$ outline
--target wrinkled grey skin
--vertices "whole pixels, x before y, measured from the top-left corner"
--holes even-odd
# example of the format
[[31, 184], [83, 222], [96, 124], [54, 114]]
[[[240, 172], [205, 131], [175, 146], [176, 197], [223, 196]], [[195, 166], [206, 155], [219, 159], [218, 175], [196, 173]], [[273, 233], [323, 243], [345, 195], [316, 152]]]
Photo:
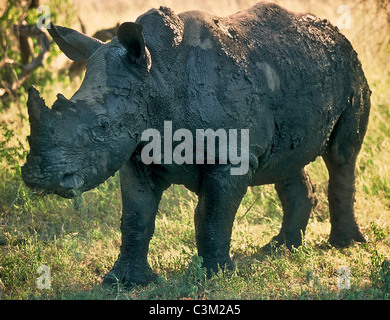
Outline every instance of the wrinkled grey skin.
[[[22, 170], [23, 178], [28, 186], [68, 197], [95, 187], [119, 170], [123, 203], [121, 252], [113, 268], [106, 276], [103, 283], [144, 284], [156, 278], [147, 261], [149, 243], [154, 231], [156, 213], [163, 191], [173, 184], [183, 184], [198, 195], [199, 201], [195, 213], [196, 240], [198, 251], [209, 271], [232, 264], [229, 253], [232, 228], [235, 214], [248, 186], [274, 183], [283, 206], [284, 216], [280, 232], [274, 239], [277, 245], [285, 244], [289, 247], [301, 245], [310, 213], [316, 202], [314, 188], [303, 168], [318, 156], [323, 156], [329, 172], [329, 198], [331, 229], [329, 241], [334, 246], [347, 246], [353, 241], [364, 241], [354, 217], [353, 204], [356, 159], [366, 131], [370, 106], [370, 91], [356, 53], [346, 38], [328, 22], [309, 15], [293, 14], [274, 4], [261, 3], [247, 10], [222, 19], [196, 10], [176, 15], [168, 8], [152, 9], [137, 19], [136, 24], [126, 22], [118, 29], [118, 37], [105, 44], [66, 28], [52, 26], [51, 34], [64, 53], [74, 60], [88, 59], [86, 75], [81, 87], [69, 101], [60, 95], [50, 110], [35, 89], [29, 89], [28, 107], [31, 125], [30, 153]], [[197, 128], [250, 129], [250, 167], [247, 175], [230, 175], [231, 164], [180, 165], [144, 164], [139, 156], [145, 143], [139, 140], [144, 129], [153, 128], [163, 132], [163, 121], [172, 121], [173, 129], [186, 128], [194, 133]]]

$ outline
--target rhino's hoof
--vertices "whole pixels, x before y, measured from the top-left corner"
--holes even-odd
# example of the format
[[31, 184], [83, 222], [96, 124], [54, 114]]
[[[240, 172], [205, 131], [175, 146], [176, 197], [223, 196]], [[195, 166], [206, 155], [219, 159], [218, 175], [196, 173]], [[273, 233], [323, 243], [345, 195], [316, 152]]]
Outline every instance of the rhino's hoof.
[[360, 242], [365, 244], [366, 240], [362, 233], [357, 229], [350, 232], [340, 231], [342, 232], [331, 232], [328, 242], [334, 247], [339, 248], [345, 248], [349, 246], [354, 242]]
[[117, 287], [120, 283], [127, 289], [137, 285], [146, 285], [157, 280], [158, 276], [149, 266], [142, 268], [127, 268], [120, 265], [116, 264], [112, 270], [103, 278], [102, 286], [109, 287]]
[[280, 234], [272, 238], [272, 240], [267, 244], [261, 248], [261, 252], [265, 254], [270, 254], [274, 253], [277, 249], [283, 245], [285, 245], [287, 249], [292, 250], [293, 247], [296, 248], [300, 247], [302, 244], [302, 236], [300, 232], [299, 233], [293, 234]]
[[203, 262], [202, 266], [207, 269], [206, 270], [207, 276], [210, 277], [216, 274], [220, 271], [224, 272], [228, 270], [234, 270], [235, 266], [231, 259], [229, 258], [230, 259], [225, 259], [220, 262], [212, 261], [203, 261]]

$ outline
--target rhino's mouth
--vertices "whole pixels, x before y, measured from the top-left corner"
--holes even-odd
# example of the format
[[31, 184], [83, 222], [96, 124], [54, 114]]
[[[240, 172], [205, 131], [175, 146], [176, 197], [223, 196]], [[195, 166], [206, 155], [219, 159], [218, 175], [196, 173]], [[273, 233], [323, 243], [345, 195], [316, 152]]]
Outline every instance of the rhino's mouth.
[[85, 189], [85, 181], [83, 176], [79, 170], [67, 171], [64, 172], [57, 168], [57, 170], [42, 170], [40, 166], [36, 162], [36, 157], [29, 155], [27, 163], [22, 168], [22, 177], [27, 186], [31, 188], [39, 194], [49, 194], [54, 193], [66, 198], [72, 198], [82, 193]]
[[64, 174], [59, 183], [60, 187], [64, 189], [81, 189], [84, 184], [84, 178], [80, 175], [76, 173], [71, 173], [73, 172]]
[[63, 175], [59, 183], [60, 188], [53, 192], [65, 198], [72, 198], [77, 196], [81, 194], [84, 184], [84, 179], [80, 174], [71, 172]]

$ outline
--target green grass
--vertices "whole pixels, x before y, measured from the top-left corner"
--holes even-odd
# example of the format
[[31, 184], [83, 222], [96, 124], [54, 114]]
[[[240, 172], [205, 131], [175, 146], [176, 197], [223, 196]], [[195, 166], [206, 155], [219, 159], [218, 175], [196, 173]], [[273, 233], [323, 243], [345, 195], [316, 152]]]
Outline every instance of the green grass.
[[[42, 197], [34, 194], [24, 186], [20, 176], [20, 168], [25, 156], [24, 147], [28, 129], [25, 94], [7, 110], [3, 111], [0, 117], [5, 123], [0, 130], [0, 299], [376, 299], [390, 299], [390, 276], [388, 264], [390, 252], [390, 70], [388, 66], [378, 71], [377, 60], [370, 61], [363, 53], [362, 59], [372, 92], [372, 109], [369, 126], [357, 167], [356, 198], [355, 209], [358, 222], [367, 239], [365, 244], [356, 243], [345, 249], [335, 249], [327, 243], [330, 228], [326, 191], [328, 175], [323, 161], [319, 158], [307, 168], [316, 187], [319, 203], [310, 217], [304, 245], [291, 251], [281, 248], [271, 255], [265, 255], [260, 250], [280, 229], [283, 213], [273, 185], [249, 188], [236, 215], [232, 239], [231, 254], [236, 267], [233, 271], [221, 272], [210, 278], [206, 277], [196, 250], [193, 217], [197, 196], [181, 186], [174, 185], [166, 191], [161, 202], [156, 222], [156, 230], [150, 246], [149, 261], [152, 267], [159, 275], [158, 282], [126, 291], [121, 285], [110, 291], [100, 286], [103, 276], [111, 269], [119, 253], [121, 205], [118, 174], [97, 188], [74, 200], [66, 200], [54, 195]], [[48, 84], [43, 92], [49, 105], [57, 92], [69, 93], [75, 90], [78, 84], [71, 85], [68, 78]], [[51, 274], [51, 289], [37, 288], [38, 268], [41, 264], [49, 266]], [[337, 271], [340, 266], [347, 266], [351, 273], [351, 288], [339, 290], [337, 284], [339, 275]], [[378, 57], [388, 56], [387, 46], [381, 45], [382, 51], [376, 53]]]
[[[292, 251], [282, 248], [272, 255], [265, 255], [260, 252], [260, 247], [268, 242], [280, 227], [282, 214], [279, 202], [270, 186], [258, 187], [249, 190], [238, 212], [234, 228], [231, 253], [236, 266], [235, 271], [221, 272], [211, 278], [206, 277], [196, 252], [193, 222], [193, 211], [196, 204], [196, 196], [180, 186], [173, 186], [165, 194], [161, 204], [156, 224], [156, 231], [151, 243], [149, 258], [151, 266], [161, 276], [156, 283], [126, 291], [121, 286], [111, 292], [99, 286], [103, 276], [112, 266], [119, 252], [120, 240], [119, 224], [120, 218], [120, 195], [118, 189], [118, 177], [115, 176], [98, 188], [85, 194], [81, 202], [61, 199], [55, 196], [41, 198], [33, 195], [21, 185], [17, 194], [17, 199], [10, 211], [2, 215], [2, 236], [4, 240], [1, 250], [0, 263], [1, 299], [314, 299], [388, 299], [390, 294], [386, 278], [381, 277], [382, 263], [389, 252], [389, 227], [380, 219], [359, 221], [369, 240], [366, 244], [356, 244], [346, 249], [334, 249], [326, 241], [330, 223], [316, 211], [310, 220], [305, 245]], [[351, 289], [339, 291], [337, 287], [337, 268], [343, 264], [351, 269]], [[49, 266], [51, 271], [51, 289], [38, 290], [36, 283], [38, 277], [37, 268], [43, 264]]]

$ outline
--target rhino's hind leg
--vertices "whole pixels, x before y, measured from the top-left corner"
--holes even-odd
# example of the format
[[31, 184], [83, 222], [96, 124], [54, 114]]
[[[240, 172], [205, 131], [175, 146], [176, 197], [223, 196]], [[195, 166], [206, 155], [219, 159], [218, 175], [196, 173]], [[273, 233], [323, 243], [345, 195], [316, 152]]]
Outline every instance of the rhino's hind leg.
[[356, 160], [361, 147], [366, 130], [368, 121], [370, 104], [369, 101], [369, 90], [367, 86], [358, 94], [340, 117], [332, 133], [323, 157], [329, 173], [329, 179], [328, 194], [331, 228], [329, 243], [334, 246], [343, 247], [350, 245], [354, 241], [365, 242], [365, 238], [361, 233], [355, 219], [354, 213], [355, 175]]
[[271, 242], [264, 247], [264, 250], [271, 250], [273, 246], [277, 247], [285, 244], [290, 250], [293, 246], [296, 248], [302, 244], [302, 235], [304, 235], [310, 214], [317, 203], [317, 199], [315, 195], [315, 190], [305, 169], [302, 169], [299, 173], [289, 178], [275, 184], [275, 187], [282, 205], [284, 213], [282, 226], [279, 234], [273, 238]]
[[346, 163], [340, 164], [331, 154], [331, 150], [323, 156], [329, 172], [329, 177], [328, 196], [330, 216], [331, 226], [331, 230], [329, 240], [330, 244], [337, 247], [345, 247], [349, 245], [354, 241], [365, 242], [365, 238], [361, 233], [355, 219], [354, 212], [355, 177], [355, 164], [356, 158]]
[[149, 248], [149, 244], [154, 232], [156, 215], [163, 190], [161, 185], [151, 183], [150, 176], [146, 171], [148, 169], [142, 164], [131, 160], [120, 169], [120, 174], [123, 208], [121, 223], [122, 241], [120, 254], [113, 268], [105, 277], [103, 281], [103, 285], [115, 285], [119, 282], [128, 287], [134, 284], [144, 285], [156, 279], [157, 275], [153, 272], [148, 263], [147, 258]]

